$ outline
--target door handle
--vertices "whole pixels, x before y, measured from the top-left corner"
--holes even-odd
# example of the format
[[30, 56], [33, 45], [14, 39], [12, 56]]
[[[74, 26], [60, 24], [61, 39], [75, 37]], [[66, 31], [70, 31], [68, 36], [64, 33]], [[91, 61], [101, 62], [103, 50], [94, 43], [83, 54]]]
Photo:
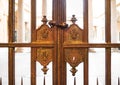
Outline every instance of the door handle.
[[[67, 25], [66, 22], [59, 23], [53, 20], [50, 20], [48, 24], [49, 24], [52, 29], [54, 26], [55, 26], [59, 28], [64, 29], [68, 27], [68, 23]], [[46, 24], [48, 21], [46, 17], [47, 16], [43, 16], [43, 19], [41, 21], [44, 23], [42, 24]]]
[[68, 28], [68, 24], [66, 22], [58, 23], [55, 21], [51, 20], [50, 22], [49, 20], [49, 26], [50, 24], [51, 28], [55, 26], [59, 28], [64, 29]]

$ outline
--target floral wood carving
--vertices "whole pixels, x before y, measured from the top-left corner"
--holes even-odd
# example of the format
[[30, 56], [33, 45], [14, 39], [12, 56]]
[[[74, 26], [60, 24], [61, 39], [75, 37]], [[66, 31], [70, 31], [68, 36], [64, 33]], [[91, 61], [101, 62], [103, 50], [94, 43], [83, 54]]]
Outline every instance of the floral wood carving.
[[77, 39], [79, 36], [79, 34], [77, 30], [76, 29], [72, 29], [71, 31], [70, 29], [70, 36], [72, 40], [77, 40]]
[[84, 53], [84, 49], [80, 48], [79, 49], [73, 48], [71, 49], [65, 49], [65, 54], [66, 62], [68, 62], [72, 68], [71, 70], [73, 77], [77, 71], [76, 68], [82, 61], [83, 63]]
[[38, 48], [37, 51], [37, 60], [43, 67], [42, 71], [43, 71], [45, 75], [48, 69], [47, 66], [52, 60], [52, 56], [53, 52], [52, 54], [52, 49], [42, 48]]
[[37, 29], [37, 41], [53, 41], [53, 32], [47, 25], [43, 25]]
[[41, 33], [42, 37], [41, 35], [42, 39], [47, 39], [48, 38], [49, 30], [47, 29], [43, 29], [42, 31], [41, 29]]
[[83, 41], [83, 30], [76, 25], [77, 24], [72, 24], [69, 28], [64, 31], [64, 42], [69, 42], [70, 44], [70, 42], [74, 43], [78, 42], [79, 43]]

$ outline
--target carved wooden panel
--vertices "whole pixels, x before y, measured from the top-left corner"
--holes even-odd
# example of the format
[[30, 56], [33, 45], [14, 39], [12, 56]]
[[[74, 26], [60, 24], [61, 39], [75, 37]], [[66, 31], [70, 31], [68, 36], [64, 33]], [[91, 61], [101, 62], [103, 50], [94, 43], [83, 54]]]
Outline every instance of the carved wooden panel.
[[45, 44], [46, 44], [44, 48], [42, 47], [36, 48], [35, 52], [36, 50], [36, 59], [37, 57], [36, 61], [37, 61], [43, 66], [42, 70], [44, 73], [45, 74], [46, 74], [48, 70], [47, 66], [52, 60], [53, 52], [54, 46], [53, 48], [49, 48], [48, 46], [53, 44], [54, 42], [53, 38], [54, 40], [54, 30], [53, 30], [47, 25], [47, 21], [48, 21], [46, 17], [47, 16], [43, 16], [42, 22], [44, 23], [37, 29], [36, 29], [35, 33], [36, 31], [36, 42], [34, 43], [40, 43], [41, 45], [41, 46]]
[[37, 42], [46, 43], [53, 43], [54, 32], [53, 31], [48, 25], [44, 24], [42, 25], [36, 30], [37, 40], [36, 39]]
[[83, 62], [85, 55], [85, 50], [82, 48], [66, 48], [64, 52], [65, 52], [65, 56], [66, 62], [68, 62], [72, 68], [71, 71], [73, 75], [74, 76], [77, 70], [74, 68], [76, 67], [82, 62]]
[[80, 48], [71, 48], [69, 49], [65, 49], [65, 56], [66, 60], [72, 67], [76, 67], [77, 66], [83, 61], [84, 55], [84, 49]]
[[79, 27], [77, 26], [79, 25], [73, 24], [69, 27], [69, 28], [64, 31], [64, 43], [67, 44], [71, 44], [69, 43], [73, 44], [77, 44], [82, 43], [83, 39], [83, 30]]
[[76, 45], [79, 44], [83, 43], [83, 30], [76, 24], [75, 23], [76, 19], [74, 15], [73, 16], [71, 20], [73, 24], [71, 25], [70, 26], [68, 29], [64, 30], [64, 45], [73, 45], [73, 47], [63, 49], [66, 51], [64, 51], [65, 53], [65, 58], [66, 62], [68, 62], [72, 68], [71, 71], [73, 76], [75, 76], [75, 74], [77, 71], [76, 67], [82, 62], [83, 62], [85, 57], [85, 53], [86, 53], [84, 48], [76, 48]]
[[52, 60], [53, 53], [53, 49], [51, 48], [37, 48], [37, 60], [43, 67], [41, 70], [45, 73], [43, 74], [47, 74], [47, 72], [49, 68], [47, 68], [47, 66]]
[[53, 53], [53, 49], [51, 48], [37, 48], [37, 61], [43, 66], [47, 66], [52, 60]]

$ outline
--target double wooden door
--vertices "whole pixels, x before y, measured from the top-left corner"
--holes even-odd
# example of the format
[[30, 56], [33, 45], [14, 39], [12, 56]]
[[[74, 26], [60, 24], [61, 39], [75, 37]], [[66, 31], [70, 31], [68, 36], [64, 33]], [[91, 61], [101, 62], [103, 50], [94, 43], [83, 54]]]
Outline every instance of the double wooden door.
[[[32, 20], [32, 43], [41, 45], [36, 48], [32, 48], [32, 52], [31, 71], [31, 83], [32, 85], [36, 85], [36, 65], [36, 61], [37, 61], [43, 66], [42, 70], [45, 75], [47, 75], [47, 69], [48, 71], [47, 65], [51, 62], [52, 62], [53, 70], [53, 85], [67, 85], [66, 73], [67, 69], [66, 68], [66, 64], [69, 63], [72, 69], [71, 70], [71, 75], [75, 76], [75, 74], [77, 71], [76, 66], [78, 66], [81, 62], [85, 62], [84, 65], [84, 70], [85, 76], [84, 74], [85, 81], [85, 85], [89, 84], [88, 83], [88, 57], [87, 59], [88, 48], [85, 48], [81, 47], [81, 44], [83, 44], [87, 43], [88, 39], [87, 26], [87, 21], [86, 22], [85, 28], [83, 29], [82, 29], [76, 24], [75, 23], [77, 19], [76, 20], [75, 15], [71, 16], [71, 20], [72, 24], [68, 27], [66, 23], [66, 1], [64, 0], [53, 0], [53, 15], [53, 20], [47, 23], [47, 17], [45, 16], [44, 15], [42, 20], [43, 24], [37, 29], [35, 27], [35, 19], [36, 18], [32, 18], [31, 22]], [[32, 11], [33, 17], [35, 17], [35, 1], [32, 1], [33, 5], [32, 3]], [[87, 10], [86, 11], [86, 15], [84, 18], [87, 20]], [[76, 80], [74, 80], [74, 83], [76, 83]], [[45, 85], [45, 82], [44, 83]]]
[[[92, 44], [88, 43], [88, 0], [83, 0], [83, 11], [84, 9], [83, 16], [83, 29], [82, 29], [76, 24], [75, 23], [75, 16], [72, 16], [71, 19], [72, 24], [68, 27], [67, 26], [65, 22], [66, 22], [66, 0], [53, 0], [52, 2], [53, 4], [52, 9], [52, 20], [54, 20], [50, 22], [50, 26], [47, 22], [47, 18], [44, 16], [42, 20], [43, 24], [37, 29], [36, 28], [36, 0], [31, 0], [31, 43], [14, 43], [13, 40], [14, 33], [13, 32], [15, 29], [15, 25], [14, 27], [15, 21], [14, 19], [15, 15], [15, 11], [14, 13], [15, 5], [15, 0], [9, 0], [9, 18], [8, 22], [9, 28], [9, 41], [6, 45], [6, 43], [0, 44], [1, 47], [8, 47], [9, 49], [9, 85], [14, 85], [15, 83], [15, 65], [14, 61], [15, 47], [30, 47], [31, 49], [31, 85], [36, 85], [36, 61], [38, 61], [43, 67], [42, 71], [46, 76], [48, 70], [47, 66], [51, 61], [52, 63], [52, 70], [53, 76], [52, 81], [53, 79], [53, 85], [67, 85], [66, 78], [67, 80], [66, 69], [66, 63], [70, 64], [71, 68], [71, 73], [74, 77], [77, 71], [76, 68], [82, 61], [84, 65], [84, 85], [88, 85], [88, 80], [89, 82], [88, 75], [88, 54], [89, 48], [105, 48], [106, 61], [105, 68], [105, 79], [106, 85], [111, 85], [111, 48], [114, 47], [120, 47], [120, 45], [119, 44], [111, 43], [111, 37], [110, 22], [111, 18], [110, 14], [111, 14], [110, 10], [111, 4], [110, 5], [110, 0], [105, 0], [105, 33], [106, 43], [102, 43]], [[74, 85], [76, 84], [75, 82]]]

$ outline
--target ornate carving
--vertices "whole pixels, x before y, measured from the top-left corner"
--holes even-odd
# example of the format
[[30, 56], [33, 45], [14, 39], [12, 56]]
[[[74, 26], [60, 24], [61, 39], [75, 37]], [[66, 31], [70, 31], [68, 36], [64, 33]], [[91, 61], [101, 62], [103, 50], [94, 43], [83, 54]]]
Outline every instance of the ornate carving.
[[45, 65], [41, 70], [45, 73], [43, 74], [47, 74], [48, 69], [49, 70]]
[[37, 31], [37, 40], [44, 40], [48, 39], [49, 32], [48, 28], [49, 29], [47, 25], [43, 25], [45, 26], [41, 26]]
[[48, 26], [44, 24], [45, 25], [43, 25], [37, 29], [37, 41], [40, 42], [46, 42], [44, 43], [49, 42], [53, 42], [53, 36], [54, 38], [53, 34], [54, 35], [53, 29], [52, 31]]
[[83, 60], [84, 53], [83, 55], [83, 53], [84, 49], [79, 49], [81, 48], [77, 49], [73, 48], [71, 49], [65, 49], [65, 53], [66, 61], [73, 67], [75, 67], [79, 65], [79, 62], [80, 64]]
[[71, 43], [75, 44], [77, 43], [75, 42], [80, 43], [83, 41], [83, 30], [76, 25], [77, 24], [73, 24], [65, 31], [64, 32], [64, 42], [67, 43], [67, 42], [69, 43], [73, 42]]
[[41, 38], [43, 39], [47, 39], [48, 38], [49, 30], [48, 29], [45, 29], [41, 30]]
[[72, 23], [68, 29], [67, 28], [65, 32], [64, 30], [64, 44], [79, 44], [83, 42], [83, 30], [76, 24], [75, 23], [77, 20], [75, 16], [76, 15], [72, 15], [71, 21]]
[[77, 71], [75, 67], [78, 66], [82, 61], [83, 63], [84, 51], [85, 53], [84, 49], [80, 48], [74, 48], [70, 49], [65, 49], [65, 54], [66, 62], [68, 62], [72, 68], [71, 70], [73, 77]]
[[77, 20], [75, 16], [76, 15], [72, 15], [72, 16], [71, 20], [74, 25]]
[[47, 66], [52, 60], [52, 56], [53, 52], [52, 54], [52, 49], [43, 48], [39, 48], [38, 50], [37, 48], [37, 60], [43, 67], [42, 72], [43, 70], [44, 74], [46, 74], [48, 70]]
[[72, 29], [71, 31], [70, 29], [70, 35], [71, 39], [76, 40], [78, 39], [79, 35], [78, 31], [76, 29]]
[[41, 65], [46, 66], [52, 61], [52, 49], [43, 48], [39, 48], [38, 50], [37, 48], [37, 59], [40, 63]]
[[73, 68], [69, 71], [71, 71], [73, 76], [75, 76], [75, 74], [77, 71], [78, 70], [74, 67], [71, 67]]
[[47, 21], [48, 21], [46, 17], [47, 16], [43, 16], [43, 19], [41, 20], [43, 23], [36, 31], [37, 40], [36, 38], [37, 42], [42, 43], [49, 43], [47, 42], [52, 43], [53, 43], [54, 39], [53, 41], [54, 37], [54, 30], [53, 30], [47, 25]]
[[46, 24], [48, 20], [47, 20], [46, 16], [43, 16], [42, 20], [40, 20], [44, 23], [42, 24]]

